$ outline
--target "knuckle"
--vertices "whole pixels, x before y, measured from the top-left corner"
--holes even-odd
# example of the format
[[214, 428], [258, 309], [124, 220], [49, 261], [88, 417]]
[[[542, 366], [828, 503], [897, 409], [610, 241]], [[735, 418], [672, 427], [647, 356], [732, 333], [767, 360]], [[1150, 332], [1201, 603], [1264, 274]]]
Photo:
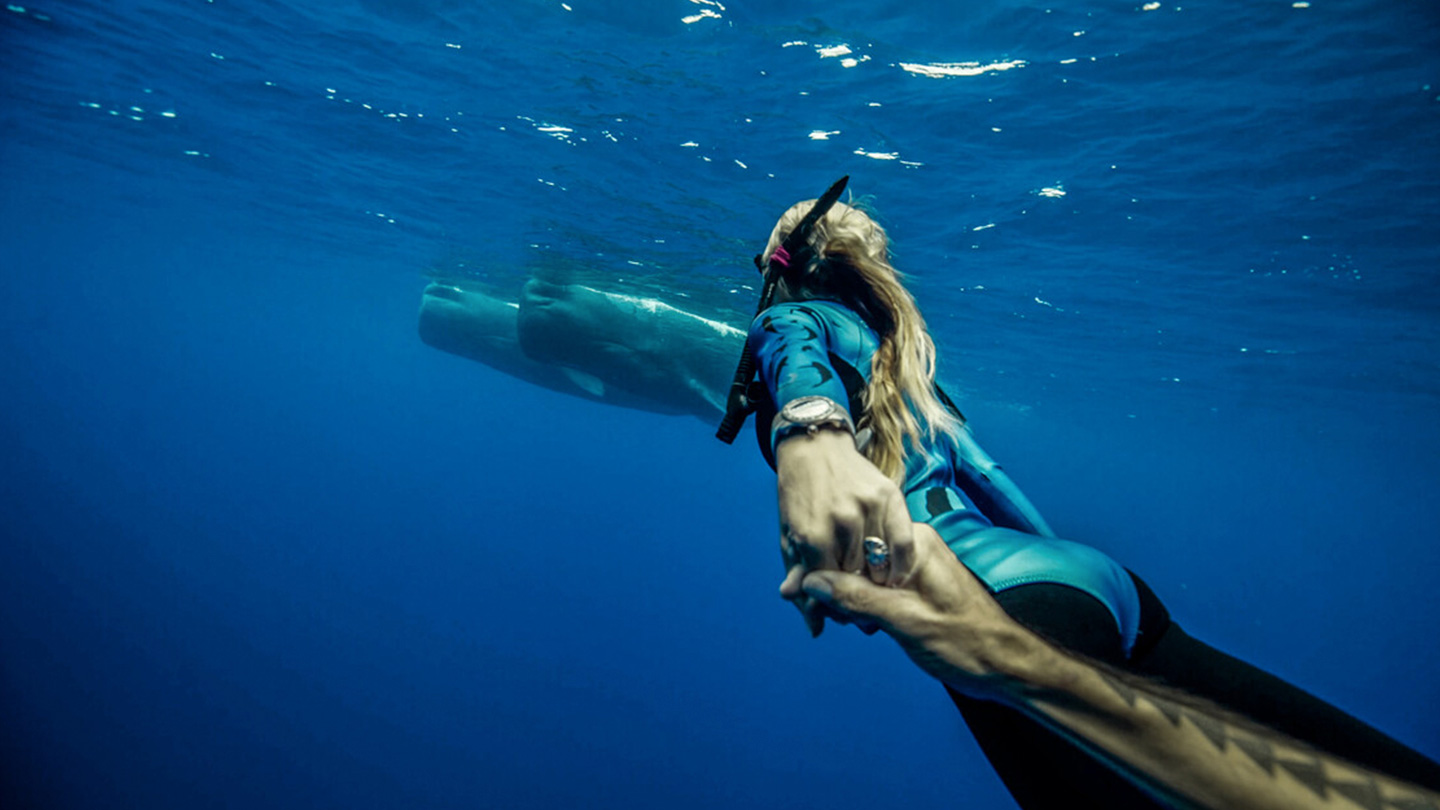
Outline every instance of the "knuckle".
[[835, 524], [840, 527], [846, 527], [860, 522], [863, 518], [863, 510], [859, 504], [855, 503], [850, 503], [838, 507], [832, 512], [832, 517]]
[[861, 613], [869, 613], [872, 601], [870, 594], [865, 589], [856, 586], [855, 582], [848, 579], [841, 579], [834, 584], [833, 591], [837, 601], [849, 611]]
[[870, 495], [877, 500], [888, 500], [893, 495], [898, 493], [899, 489], [892, 480], [877, 471], [875, 475], [870, 477], [867, 481], [867, 489]]
[[888, 500], [888, 491], [881, 481], [870, 481], [868, 485], [863, 487], [861, 491], [861, 496], [866, 503], [874, 505], [885, 504]]
[[802, 526], [792, 525], [786, 535], [793, 546], [798, 547], [808, 546], [813, 544], [812, 539], [815, 533]]
[[874, 601], [869, 592], [856, 589], [852, 593], [852, 598], [850, 602], [846, 603], [849, 610], [854, 613], [865, 615], [873, 615], [875, 611]]

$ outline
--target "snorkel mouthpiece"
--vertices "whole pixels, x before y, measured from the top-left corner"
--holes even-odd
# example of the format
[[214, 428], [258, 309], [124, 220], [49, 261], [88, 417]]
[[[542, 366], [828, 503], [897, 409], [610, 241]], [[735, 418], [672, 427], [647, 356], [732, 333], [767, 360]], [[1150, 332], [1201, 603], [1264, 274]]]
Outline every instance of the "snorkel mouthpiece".
[[[839, 179], [821, 196], [802, 220], [773, 252], [766, 262], [764, 280], [756, 315], [772, 306], [778, 281], [786, 274], [805, 270], [813, 257], [814, 251], [810, 244], [810, 238], [815, 226], [838, 200], [848, 184], [849, 175]], [[728, 445], [733, 442], [748, 416], [754, 411], [764, 395], [763, 385], [755, 380], [755, 362], [748, 341], [743, 349], [727, 399], [726, 412], [716, 432], [717, 438]]]

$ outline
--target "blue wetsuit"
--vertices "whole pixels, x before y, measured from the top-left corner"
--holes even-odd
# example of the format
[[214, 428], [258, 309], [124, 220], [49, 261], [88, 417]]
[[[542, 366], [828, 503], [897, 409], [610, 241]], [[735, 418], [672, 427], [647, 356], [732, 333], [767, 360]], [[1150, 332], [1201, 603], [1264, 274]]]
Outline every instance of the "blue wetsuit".
[[[907, 456], [903, 490], [911, 519], [931, 525], [961, 561], [994, 593], [1029, 584], [1048, 583], [1073, 587], [1097, 599], [1106, 607], [1115, 621], [1124, 654], [1130, 654], [1139, 628], [1140, 607], [1136, 585], [1127, 570], [1089, 546], [994, 527], [956, 483], [958, 446], [953, 438], [943, 434]], [[812, 300], [775, 305], [756, 317], [748, 337], [761, 376], [778, 409], [800, 396], [825, 396], [854, 410], [842, 375], [868, 383], [872, 356], [878, 347], [878, 337], [853, 310], [835, 302]]]

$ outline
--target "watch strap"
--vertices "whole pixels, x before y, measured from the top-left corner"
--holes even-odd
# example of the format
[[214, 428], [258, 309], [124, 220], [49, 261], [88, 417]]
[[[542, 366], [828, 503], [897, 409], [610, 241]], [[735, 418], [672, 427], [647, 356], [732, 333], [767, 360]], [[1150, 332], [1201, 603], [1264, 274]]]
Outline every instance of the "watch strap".
[[854, 436], [856, 432], [853, 420], [843, 406], [828, 398], [815, 396], [803, 398], [805, 402], [822, 400], [830, 407], [813, 419], [792, 419], [786, 412], [792, 404], [802, 402], [797, 400], [781, 409], [772, 420], [771, 431], [771, 443], [772, 451], [782, 441], [799, 433], [813, 434], [822, 429], [840, 430]]

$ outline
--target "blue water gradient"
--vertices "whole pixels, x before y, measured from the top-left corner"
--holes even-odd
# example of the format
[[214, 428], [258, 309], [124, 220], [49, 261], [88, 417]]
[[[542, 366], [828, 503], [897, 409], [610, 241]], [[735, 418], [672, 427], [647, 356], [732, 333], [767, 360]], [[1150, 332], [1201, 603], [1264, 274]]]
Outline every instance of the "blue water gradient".
[[720, 446], [708, 425], [569, 400], [423, 346], [414, 333], [419, 290], [431, 275], [515, 286], [536, 268], [677, 299], [708, 314], [743, 320], [757, 296], [748, 262], [780, 211], [847, 172], [880, 213], [943, 350], [943, 374], [984, 441], [1065, 536], [1095, 544], [1147, 578], [1190, 632], [1306, 687], [1438, 757], [1440, 402], [1440, 15], [1422, 4], [1330, 0], [1220, 3], [830, 2], [340, 0], [326, 3], [70, 0], [1, 10], [0, 357], [0, 807], [1013, 807], [943, 695], [887, 641], [836, 628], [814, 643], [778, 598], [772, 477], [751, 446]]

